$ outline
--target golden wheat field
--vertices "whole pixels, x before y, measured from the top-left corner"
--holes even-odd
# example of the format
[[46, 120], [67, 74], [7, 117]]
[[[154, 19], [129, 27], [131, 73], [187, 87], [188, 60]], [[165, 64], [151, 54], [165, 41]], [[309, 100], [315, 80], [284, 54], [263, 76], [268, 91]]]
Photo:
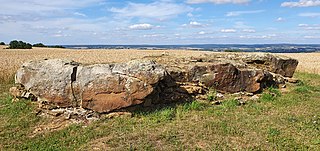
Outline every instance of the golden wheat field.
[[[199, 56], [205, 54], [216, 53], [218, 52], [197, 51], [175, 50], [135, 50], [131, 49], [127, 50], [112, 50], [108, 49], [104, 50], [98, 49], [100, 50], [77, 50], [69, 49], [47, 48], [34, 48], [30, 50], [7, 49], [6, 50], [4, 46], [0, 46], [0, 81], [7, 81], [11, 79], [17, 70], [23, 63], [31, 60], [50, 59], [56, 58], [73, 60], [78, 62], [91, 64], [94, 63], [102, 63], [121, 62], [128, 61], [134, 59], [142, 58], [145, 56], [159, 56], [163, 54], [169, 55], [177, 57], [184, 57]], [[320, 74], [320, 53], [290, 53], [286, 54], [282, 54], [299, 60], [299, 65], [297, 70], [303, 72], [315, 73]]]

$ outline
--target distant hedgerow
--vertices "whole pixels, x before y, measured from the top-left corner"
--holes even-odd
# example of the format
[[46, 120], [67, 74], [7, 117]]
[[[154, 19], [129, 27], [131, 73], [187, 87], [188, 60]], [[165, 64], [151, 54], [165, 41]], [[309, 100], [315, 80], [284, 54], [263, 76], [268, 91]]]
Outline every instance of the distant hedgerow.
[[4, 42], [0, 42], [0, 45], [5, 45], [5, 43]]
[[37, 43], [32, 46], [34, 47], [40, 47], [53, 48], [65, 48], [65, 47], [58, 45], [49, 46], [45, 45], [42, 43]]
[[47, 46], [41, 43], [36, 43], [38, 44], [34, 44], [33, 47], [47, 47]]
[[52, 46], [47, 46], [50, 48], [66, 48], [64, 46], [56, 45]]
[[14, 40], [10, 42], [9, 45], [9, 49], [32, 49], [32, 45], [29, 43], [28, 43], [21, 41]]

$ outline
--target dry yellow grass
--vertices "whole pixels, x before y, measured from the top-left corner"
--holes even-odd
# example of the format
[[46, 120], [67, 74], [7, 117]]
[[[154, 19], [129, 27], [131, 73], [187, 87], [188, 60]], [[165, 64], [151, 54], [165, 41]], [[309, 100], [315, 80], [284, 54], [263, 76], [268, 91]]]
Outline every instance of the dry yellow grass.
[[320, 53], [284, 53], [281, 55], [283, 55], [299, 60], [299, 64], [297, 68], [297, 71], [302, 72], [312, 73], [316, 74], [320, 74]]
[[[73, 60], [78, 62], [91, 64], [94, 63], [101, 63], [122, 62], [129, 61], [129, 60], [141, 58], [145, 56], [158, 56], [164, 54], [173, 56], [178, 57], [182, 57], [199, 56], [205, 54], [216, 53], [214, 52], [193, 51], [179, 50], [119, 50], [100, 50], [102, 49], [94, 50], [76, 50], [68, 49], [46, 48], [34, 48], [31, 50], [4, 49], [4, 46], [0, 46], [0, 81], [9, 81], [13, 76], [16, 71], [24, 62], [32, 60], [48, 59], [57, 58]], [[298, 71], [320, 74], [320, 53], [296, 53], [292, 54], [282, 54], [297, 59], [301, 62], [298, 67]]]
[[122, 62], [129, 61], [133, 59], [143, 58], [145, 56], [155, 56], [164, 54], [178, 57], [199, 56], [206, 53], [210, 53], [211, 52], [189, 51], [184, 51], [162, 50], [110, 50], [111, 49], [103, 50], [99, 49], [95, 50], [94, 49], [90, 50], [78, 50], [68, 49], [46, 48], [34, 48], [31, 50], [6, 49], [2, 46], [0, 46], [0, 81], [7, 81], [12, 78], [14, 74], [21, 65], [25, 62], [32, 60], [51, 59], [56, 58], [72, 60], [83, 63], [87, 64], [98, 63], [103, 63]]

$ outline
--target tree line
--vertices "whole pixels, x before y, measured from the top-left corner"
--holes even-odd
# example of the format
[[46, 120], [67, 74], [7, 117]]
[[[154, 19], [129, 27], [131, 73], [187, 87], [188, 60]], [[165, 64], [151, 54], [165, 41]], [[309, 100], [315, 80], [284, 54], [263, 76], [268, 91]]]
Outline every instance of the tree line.
[[[47, 46], [42, 43], [37, 43], [32, 45], [29, 43], [22, 41], [14, 40], [9, 43], [9, 47], [6, 49], [32, 49], [32, 47], [39, 47], [54, 48], [66, 48], [64, 47], [59, 45], [51, 46]], [[7, 45], [3, 42], [0, 42], [0, 45]]]

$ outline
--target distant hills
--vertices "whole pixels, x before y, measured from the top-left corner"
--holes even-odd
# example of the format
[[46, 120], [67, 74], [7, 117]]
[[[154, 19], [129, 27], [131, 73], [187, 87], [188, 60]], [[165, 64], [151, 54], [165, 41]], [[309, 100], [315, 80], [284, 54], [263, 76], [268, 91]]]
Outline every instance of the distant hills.
[[226, 51], [227, 52], [233, 51], [240, 52], [262, 52], [285, 53], [293, 53], [312, 52], [316, 52], [320, 51], [320, 44], [254, 44], [250, 45], [240, 44], [193, 44], [191, 45], [63, 45], [64, 47], [74, 49], [131, 49], [152, 50], [156, 50], [175, 49], [196, 50], [215, 51], [222, 52]]

